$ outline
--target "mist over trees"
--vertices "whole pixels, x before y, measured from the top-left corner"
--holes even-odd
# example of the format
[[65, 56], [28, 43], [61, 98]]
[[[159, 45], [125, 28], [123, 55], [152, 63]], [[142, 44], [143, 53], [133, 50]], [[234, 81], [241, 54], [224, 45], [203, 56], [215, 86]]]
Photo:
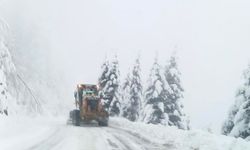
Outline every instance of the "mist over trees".
[[[31, 24], [29, 30], [33, 34], [25, 33], [26, 30], [20, 30], [14, 35], [16, 36], [15, 41], [15, 46], [12, 51], [12, 55], [16, 68], [18, 74], [27, 85], [31, 89], [34, 96], [44, 108], [44, 113], [56, 115], [61, 113], [61, 111], [65, 109], [66, 99], [63, 93], [65, 93], [64, 78], [63, 74], [55, 66], [51, 65], [52, 63], [49, 51], [50, 50], [49, 43], [45, 38], [43, 34], [37, 31], [37, 28], [40, 28], [40, 26]], [[34, 101], [33, 96], [28, 96], [31, 94], [27, 90], [27, 86], [22, 93], [26, 93], [23, 97], [29, 97], [30, 101]], [[17, 24], [16, 27], [17, 29], [22, 28], [26, 28], [24, 24]]]
[[8, 109], [11, 114], [18, 114], [35, 115], [36, 113], [51, 114], [55, 115], [62, 113], [62, 110], [67, 110], [68, 108], [65, 96], [65, 90], [64, 81], [64, 76], [60, 71], [52, 62], [50, 51], [50, 44], [43, 25], [34, 22], [35, 15], [30, 15], [26, 5], [21, 3], [20, 4], [17, 9], [15, 2], [10, 2], [6, 6], [14, 9], [10, 14], [6, 14], [8, 22], [1, 20], [0, 25], [1, 30], [0, 37], [2, 60], [3, 64], [7, 64], [3, 70], [5, 70], [7, 86], [8, 92], [11, 96], [8, 95], [10, 104], [8, 104]]
[[39, 110], [38, 102], [33, 99], [33, 98], [21, 80], [14, 62], [12, 55], [11, 55], [15, 49], [12, 42], [12, 36], [8, 25], [5, 21], [1, 20], [0, 21], [0, 87], [1, 91], [0, 106], [0, 112], [8, 111], [8, 114], [27, 114], [31, 112], [36, 114]]
[[[141, 69], [140, 58], [138, 57], [128, 73], [124, 82], [121, 81], [118, 57], [115, 57], [111, 60], [105, 60], [102, 66], [101, 73], [99, 80], [99, 84], [101, 88], [100, 95], [103, 100], [104, 106], [109, 112], [111, 116], [121, 116], [131, 121], [142, 121], [146, 123], [167, 125], [170, 126], [175, 126], [181, 129], [189, 129], [188, 121], [184, 112], [182, 102], [184, 97], [183, 94], [184, 89], [181, 83], [181, 76], [175, 56], [171, 56], [166, 65], [160, 65], [156, 58], [149, 75], [147, 85], [144, 85], [141, 79]], [[38, 40], [35, 38], [41, 36], [31, 28], [35, 32], [23, 40], [18, 33], [15, 42], [15, 46], [9, 46], [8, 42], [3, 40], [8, 38], [1, 38], [3, 44], [2, 45], [3, 55], [7, 58], [3, 64], [8, 63], [8, 67], [12, 67], [12, 71], [3, 71], [8, 73], [8, 75], [3, 76], [2, 80], [7, 82], [1, 86], [2, 90], [7, 96], [9, 91], [15, 99], [15, 105], [17, 105], [27, 113], [34, 112], [38, 112], [42, 110], [51, 111], [50, 113], [56, 114], [65, 107], [65, 103], [62, 100], [62, 90], [61, 77], [53, 67], [49, 66], [47, 62], [50, 60], [49, 54], [45, 53], [41, 47], [39, 49], [35, 49], [38, 44], [44, 45]], [[3, 98], [1, 111], [3, 111], [5, 101]], [[3, 49], [8, 49], [8, 45], [11, 49], [11, 57], [9, 51]], [[48, 48], [45, 43], [43, 48]], [[32, 39], [32, 43], [27, 42]], [[21, 63], [24, 59], [25, 61]]]

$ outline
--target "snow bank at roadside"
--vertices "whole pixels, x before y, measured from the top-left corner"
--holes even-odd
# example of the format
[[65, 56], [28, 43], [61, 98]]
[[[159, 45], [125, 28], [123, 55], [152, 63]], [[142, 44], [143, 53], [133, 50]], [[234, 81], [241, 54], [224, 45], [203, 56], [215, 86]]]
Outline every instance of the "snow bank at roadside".
[[236, 138], [219, 135], [212, 134], [204, 131], [199, 130], [195, 130], [187, 131], [180, 130], [174, 127], [167, 127], [160, 125], [145, 124], [138, 122], [131, 122], [125, 119], [119, 118], [111, 118], [110, 122], [110, 126], [121, 128], [126, 130], [134, 132], [134, 133], [155, 143], [159, 143], [167, 146], [171, 149], [184, 150], [250, 150], [250, 143], [240, 138], [236, 139]]

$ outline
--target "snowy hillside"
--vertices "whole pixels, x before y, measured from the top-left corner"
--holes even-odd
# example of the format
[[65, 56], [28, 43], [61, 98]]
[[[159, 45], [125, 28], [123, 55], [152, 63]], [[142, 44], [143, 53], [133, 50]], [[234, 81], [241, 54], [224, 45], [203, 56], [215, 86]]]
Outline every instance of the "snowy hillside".
[[[57, 70], [49, 68], [48, 61], [48, 56], [43, 56], [50, 53], [44, 52], [44, 49], [47, 49], [47, 44], [41, 43], [40, 44], [41, 40], [35, 36], [37, 34], [31, 35], [26, 32], [27, 30], [32, 31], [36, 34], [34, 27], [27, 29], [19, 30], [25, 25], [21, 23], [12, 24], [11, 29], [8, 24], [4, 19], [0, 19], [0, 83], [2, 83], [0, 89], [3, 94], [2, 89], [6, 90], [5, 95], [2, 95], [8, 100], [0, 100], [1, 109], [2, 107], [7, 108], [10, 114], [35, 115], [38, 113], [49, 114], [57, 115], [58, 114], [66, 113], [69, 107], [67, 102], [72, 102], [70, 101], [64, 102], [69, 99], [69, 94], [63, 94], [67, 87], [63, 83], [63, 75]], [[42, 48], [38, 48], [37, 45], [42, 45]], [[71, 92], [74, 91], [66, 90]]]
[[1, 150], [25, 150], [43, 150], [47, 149], [60, 150], [69, 150], [67, 149], [76, 150], [80, 149], [93, 150], [246, 150], [250, 149], [250, 143], [243, 140], [229, 137], [216, 135], [197, 130], [185, 131], [177, 129], [173, 127], [167, 127], [160, 125], [150, 125], [142, 123], [133, 123], [124, 119], [118, 118], [111, 118], [109, 127], [98, 127], [94, 124], [77, 127], [70, 126], [65, 124], [65, 119], [61, 118], [33, 118], [35, 119], [26, 118], [0, 117], [0, 142]]
[[[25, 115], [29, 114], [34, 115], [37, 113], [42, 111], [41, 106], [39, 102], [36, 98], [36, 95], [33, 94], [33, 89], [30, 88], [30, 87], [22, 77], [22, 73], [20, 76], [20, 71], [18, 71], [15, 64], [14, 63], [13, 55], [12, 55], [15, 51], [16, 48], [13, 39], [11, 30], [6, 22], [2, 19], [0, 19], [0, 94], [0, 112], [8, 111], [8, 114], [15, 115], [13, 114]], [[24, 63], [18, 63], [18, 67], [27, 68], [22, 64]]]
[[11, 93], [13, 89], [13, 84], [12, 84], [15, 79], [14, 75], [15, 73], [15, 67], [12, 60], [9, 50], [8, 46], [9, 42], [8, 40], [9, 34], [9, 28], [7, 24], [7, 23], [0, 19], [0, 93], [1, 91], [0, 98], [0, 111], [1, 113], [5, 112], [5, 115], [9, 109], [11, 113], [14, 109], [16, 103], [11, 94]]

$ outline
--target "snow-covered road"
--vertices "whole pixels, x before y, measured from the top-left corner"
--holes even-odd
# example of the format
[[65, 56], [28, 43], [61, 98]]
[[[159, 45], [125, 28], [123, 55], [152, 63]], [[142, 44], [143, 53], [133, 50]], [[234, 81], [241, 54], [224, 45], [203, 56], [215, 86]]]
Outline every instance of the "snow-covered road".
[[31, 143], [29, 147], [24, 148], [23, 150], [65, 150], [122, 150], [166, 150], [167, 145], [160, 145], [153, 143], [148, 139], [142, 137], [136, 133], [132, 131], [121, 128], [114, 126], [104, 127], [100, 127], [93, 123], [94, 124], [84, 125], [80, 127], [76, 127], [63, 124], [59, 124], [58, 126], [48, 130], [50, 134], [44, 133], [45, 136], [36, 142], [35, 143]]
[[29, 128], [29, 123], [26, 124], [26, 126], [23, 124], [13, 131], [7, 132], [2, 132], [7, 136], [1, 136], [0, 140], [0, 144], [1, 150], [63, 150], [162, 150], [166, 150], [166, 145], [159, 145], [150, 141], [149, 138], [143, 137], [131, 130], [126, 129], [112, 124], [108, 127], [100, 127], [95, 123], [84, 125], [77, 127], [70, 125], [66, 125], [66, 122], [61, 120], [57, 122], [53, 121], [46, 124], [45, 122], [41, 123], [36, 126], [35, 127], [33, 123]]
[[94, 123], [77, 127], [70, 125], [66, 125], [66, 118], [48, 118], [40, 117], [31, 119], [29, 118], [5, 118], [0, 118], [0, 150], [245, 150], [250, 149], [250, 143], [243, 140], [212, 134], [202, 131], [195, 130], [193, 131], [184, 131], [171, 127], [166, 127], [158, 125], [149, 125], [141, 123], [133, 123], [121, 118], [111, 118], [109, 127], [100, 127]]

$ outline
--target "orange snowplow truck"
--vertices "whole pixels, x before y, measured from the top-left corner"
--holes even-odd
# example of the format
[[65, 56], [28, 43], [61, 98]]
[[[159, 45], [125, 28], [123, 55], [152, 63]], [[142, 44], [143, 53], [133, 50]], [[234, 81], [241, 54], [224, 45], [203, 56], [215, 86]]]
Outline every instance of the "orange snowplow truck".
[[100, 98], [98, 95], [99, 91], [99, 89], [97, 85], [87, 84], [78, 84], [76, 90], [74, 94], [75, 99], [76, 109], [70, 111], [70, 118], [68, 122], [70, 122], [74, 125], [76, 126], [80, 126], [81, 123], [89, 122], [94, 120], [98, 122], [99, 126], [108, 126], [109, 113], [108, 115], [108, 113], [104, 108]]

